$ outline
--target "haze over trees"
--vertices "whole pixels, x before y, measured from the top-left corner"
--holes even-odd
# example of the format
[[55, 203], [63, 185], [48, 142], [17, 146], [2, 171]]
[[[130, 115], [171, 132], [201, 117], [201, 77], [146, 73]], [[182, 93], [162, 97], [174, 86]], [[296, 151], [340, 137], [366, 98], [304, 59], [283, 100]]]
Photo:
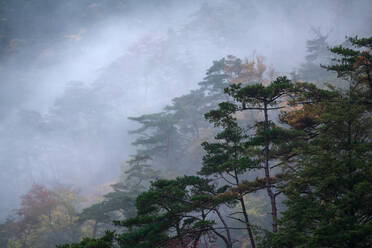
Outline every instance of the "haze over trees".
[[[370, 139], [371, 121], [371, 56], [372, 38], [355, 38], [347, 39], [347, 46], [337, 46], [331, 49], [334, 60], [325, 69], [336, 72], [338, 77], [346, 83], [347, 87], [327, 86], [320, 88], [311, 83], [290, 80], [285, 77], [278, 77], [270, 82], [242, 80], [242, 70], [231, 75], [232, 68], [247, 68], [250, 63], [231, 56], [215, 62], [207, 74], [218, 65], [224, 64], [217, 85], [224, 82], [226, 87], [217, 108], [211, 110], [204, 115], [218, 130], [213, 140], [200, 144], [204, 150], [202, 166], [198, 172], [199, 176], [180, 176], [173, 179], [154, 179], [149, 188], [137, 196], [135, 215], [113, 222], [118, 227], [125, 228], [115, 232], [108, 232], [100, 239], [85, 239], [80, 243], [60, 247], [231, 247], [239, 246], [266, 247], [369, 247], [372, 241], [371, 204], [371, 143]], [[138, 138], [143, 143], [133, 142], [145, 147], [153, 145], [156, 137], [168, 142], [169, 136], [158, 136], [159, 126], [176, 131], [183, 119], [176, 120], [169, 126], [170, 114], [163, 122], [163, 114], [131, 118], [144, 126], [136, 131], [146, 131], [149, 126], [156, 127], [155, 132], [146, 135], [146, 139]], [[271, 218], [263, 224], [251, 221], [252, 209], [270, 209]], [[247, 196], [253, 193], [264, 196], [261, 200], [266, 202], [266, 206], [250, 204]], [[155, 154], [154, 149], [138, 150], [143, 154]], [[167, 154], [167, 146], [159, 144], [166, 150], [157, 150], [160, 154]], [[240, 115], [249, 110], [254, 115]], [[164, 164], [164, 157], [157, 161]], [[178, 162], [186, 158], [178, 157]], [[252, 118], [257, 120], [252, 125]]]
[[186, 1], [104, 1], [96, 0], [72, 1], [26, 0], [0, 1], [0, 128], [1, 208], [0, 247], [60, 247], [64, 248], [141, 247], [365, 247], [372, 246], [371, 199], [371, 98], [372, 94], [371, 67], [372, 32], [370, 26], [372, 4], [368, 1], [309, 1], [305, 3], [294, 1]]

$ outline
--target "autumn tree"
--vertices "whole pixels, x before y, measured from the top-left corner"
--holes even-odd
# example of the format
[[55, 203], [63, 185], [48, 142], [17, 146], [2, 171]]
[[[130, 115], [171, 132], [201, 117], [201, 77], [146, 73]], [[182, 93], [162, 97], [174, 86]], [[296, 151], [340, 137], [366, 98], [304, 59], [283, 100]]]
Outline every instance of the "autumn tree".
[[54, 196], [52, 192], [42, 185], [34, 184], [29, 191], [29, 192], [21, 197], [21, 205], [17, 213], [21, 219], [17, 222], [17, 226], [19, 237], [19, 239], [15, 240], [15, 244], [19, 242], [22, 247], [26, 247], [30, 245], [35, 241], [32, 236], [33, 232], [41, 223], [41, 219], [43, 215], [51, 216], [52, 211], [57, 205], [57, 200]]
[[77, 192], [65, 186], [57, 186], [53, 189], [49, 189], [41, 184], [34, 184], [28, 193], [21, 197], [21, 205], [17, 212], [18, 218], [12, 222], [10, 226], [14, 232], [9, 244], [18, 247], [33, 247], [39, 245], [46, 247], [53, 247], [59, 243], [77, 241], [80, 237], [81, 232], [77, 222], [77, 204], [79, 200], [77, 197]]

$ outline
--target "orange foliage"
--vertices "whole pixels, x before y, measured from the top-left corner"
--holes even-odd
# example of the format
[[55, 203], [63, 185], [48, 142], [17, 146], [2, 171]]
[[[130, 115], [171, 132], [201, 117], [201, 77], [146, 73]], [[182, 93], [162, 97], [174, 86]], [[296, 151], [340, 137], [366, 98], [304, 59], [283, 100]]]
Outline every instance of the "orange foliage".
[[281, 121], [285, 123], [298, 130], [310, 127], [316, 124], [317, 120], [320, 116], [321, 112], [319, 106], [313, 105], [305, 105], [301, 107], [302, 108], [292, 110], [292, 111], [282, 113], [279, 118], [280, 120]]
[[50, 190], [48, 190], [45, 186], [37, 184], [33, 184], [29, 192], [21, 198], [21, 206], [18, 211], [18, 215], [22, 217], [21, 225], [31, 224], [35, 224], [38, 222], [41, 215], [50, 213], [54, 207], [59, 203], [57, 199]]
[[231, 55], [227, 56], [228, 62], [227, 60], [228, 65], [225, 69], [226, 74], [229, 75], [230, 83], [238, 84], [245, 83], [262, 83], [263, 85], [267, 85], [274, 78], [275, 74], [274, 70], [268, 66], [264, 63], [264, 59], [262, 57], [256, 56], [252, 60], [246, 59], [242, 61]]
[[368, 59], [371, 55], [369, 51], [364, 51], [363, 50], [362, 55], [356, 57], [355, 63], [353, 64], [353, 68], [356, 69], [362, 65], [366, 66], [370, 66], [371, 65], [371, 61]]
[[[246, 194], [247, 193], [255, 192], [262, 189], [266, 188], [266, 178], [257, 178], [253, 181], [243, 181], [242, 183], [235, 187], [231, 188], [231, 191], [234, 192], [238, 192]], [[278, 174], [274, 176], [271, 176], [270, 178], [270, 182], [271, 184], [275, 184], [283, 175], [282, 174]]]

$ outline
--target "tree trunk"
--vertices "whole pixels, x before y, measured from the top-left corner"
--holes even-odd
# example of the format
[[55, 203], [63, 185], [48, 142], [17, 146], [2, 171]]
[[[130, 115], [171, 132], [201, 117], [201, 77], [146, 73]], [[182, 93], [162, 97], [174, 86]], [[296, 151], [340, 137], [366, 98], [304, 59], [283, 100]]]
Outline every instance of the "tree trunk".
[[[248, 216], [246, 208], [243, 197], [242, 192], [239, 192], [240, 196], [239, 199], [241, 206], [245, 222], [248, 233], [250, 239], [251, 245], [252, 248], [254, 248], [256, 247], [254, 238], [250, 222]], [[238, 185], [240, 184], [238, 175], [236, 170], [234, 170], [236, 183]]]
[[218, 216], [222, 223], [224, 227], [227, 237], [223, 239], [225, 243], [227, 248], [233, 248], [233, 244], [231, 235], [230, 230], [223, 218], [221, 214], [218, 209], [215, 208], [214, 210]]
[[264, 103], [264, 118], [265, 116], [264, 127], [265, 136], [264, 138], [265, 142], [264, 147], [264, 165], [266, 184], [267, 192], [270, 199], [272, 212], [272, 229], [274, 233], [277, 232], [277, 216], [276, 197], [272, 190], [270, 175], [269, 158], [269, 146], [270, 144], [267, 132], [269, 129], [268, 108], [266, 100]]
[[251, 244], [251, 247], [254, 248], [256, 247], [254, 238], [251, 226], [249, 221], [248, 214], [247, 214], [245, 205], [243, 197], [242, 199], [241, 197], [240, 201], [242, 209], [242, 210], [245, 220], [246, 225], [250, 240]]

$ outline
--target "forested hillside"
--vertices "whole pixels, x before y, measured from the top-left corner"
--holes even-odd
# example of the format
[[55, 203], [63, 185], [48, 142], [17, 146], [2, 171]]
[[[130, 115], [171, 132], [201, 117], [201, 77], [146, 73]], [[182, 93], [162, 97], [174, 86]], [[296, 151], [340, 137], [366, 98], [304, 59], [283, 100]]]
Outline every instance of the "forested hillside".
[[[348, 38], [345, 45], [331, 48], [331, 63], [322, 67], [334, 75], [332, 83], [318, 85], [302, 81], [299, 74], [296, 81], [280, 76], [270, 80], [265, 78], [266, 67], [259, 58], [255, 61], [244, 61], [231, 56], [214, 62], [203, 82], [199, 83], [200, 89], [173, 100], [173, 104], [166, 107], [164, 112], [130, 118], [142, 124], [140, 128], [132, 132], [140, 136], [133, 144], [139, 148], [123, 173], [127, 175], [102, 202], [84, 210], [97, 225], [103, 213], [118, 212], [123, 214], [120, 220], [113, 220], [116, 232], [107, 231], [102, 238], [85, 238], [80, 244], [64, 245], [59, 247], [274, 247], [369, 247], [372, 241], [371, 204], [371, 111], [372, 80], [371, 73], [371, 54], [372, 38]], [[185, 153], [201, 139], [203, 151], [202, 166], [194, 175], [174, 176], [185, 173], [183, 165], [200, 154]], [[190, 118], [203, 109], [206, 120]], [[152, 168], [157, 168], [168, 171], [161, 176]], [[310, 51], [314, 50], [313, 40], [308, 42]], [[192, 172], [194, 168], [187, 167], [186, 172]], [[172, 168], [181, 168], [175, 173]]]
[[372, 247], [371, 149], [372, 61], [372, 31], [370, 26], [372, 5], [369, 1], [264, 1], [221, 0], [217, 1], [176, 1], [86, 0], [80, 1], [18, 0], [12, 1], [0, 0], [0, 174], [2, 188], [0, 192], [0, 247], [17, 248], [57, 247], [61, 248], [160, 247], [200, 248], [205, 247]]

